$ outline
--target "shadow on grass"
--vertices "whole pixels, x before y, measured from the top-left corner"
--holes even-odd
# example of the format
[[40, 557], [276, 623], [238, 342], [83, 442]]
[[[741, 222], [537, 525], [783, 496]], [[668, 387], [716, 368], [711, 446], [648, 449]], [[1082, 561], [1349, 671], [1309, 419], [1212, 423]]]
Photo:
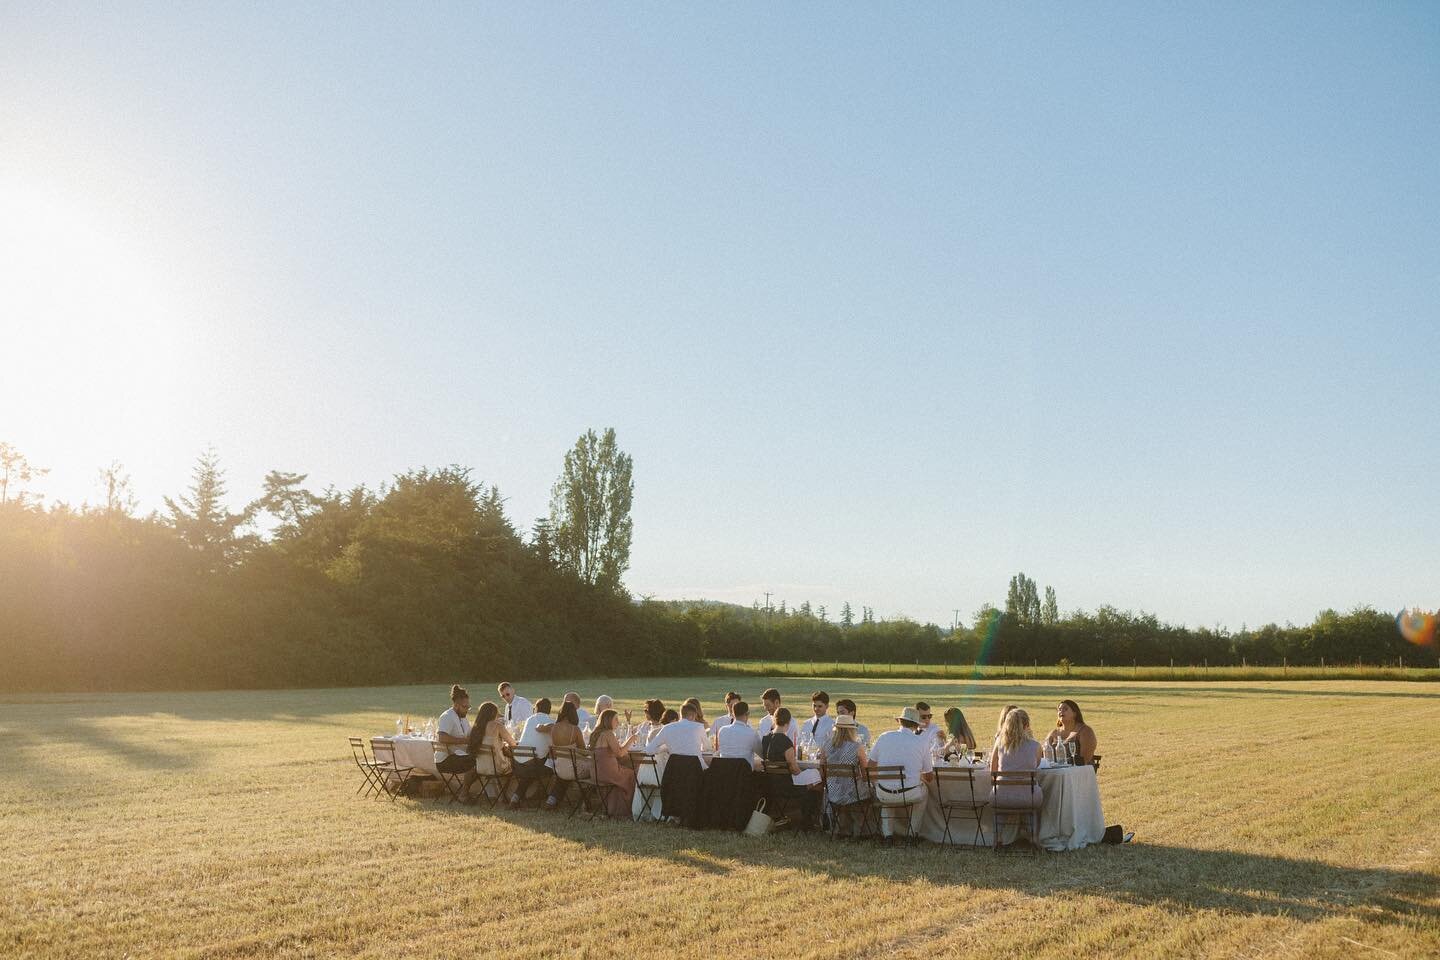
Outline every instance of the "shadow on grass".
[[943, 847], [923, 842], [915, 846], [882, 847], [870, 842], [835, 842], [822, 835], [773, 834], [763, 838], [661, 825], [567, 819], [558, 813], [433, 806], [426, 802], [426, 815], [471, 822], [458, 829], [473, 829], [498, 820], [527, 830], [625, 856], [654, 859], [677, 871], [724, 878], [736, 866], [790, 869], [841, 879], [878, 879], [898, 883], [926, 882], [944, 887], [1011, 890], [1029, 896], [1089, 896], [1180, 911], [1209, 910], [1311, 921], [1358, 911], [1365, 919], [1398, 926], [1440, 922], [1434, 874], [1383, 867], [1357, 868], [1263, 854], [1138, 843], [1032, 856], [997, 854], [987, 848]]

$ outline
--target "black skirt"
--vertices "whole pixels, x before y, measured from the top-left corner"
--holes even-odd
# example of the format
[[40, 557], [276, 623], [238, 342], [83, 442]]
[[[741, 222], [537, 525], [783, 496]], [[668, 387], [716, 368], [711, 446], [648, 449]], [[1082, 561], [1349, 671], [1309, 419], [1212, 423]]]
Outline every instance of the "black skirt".
[[661, 784], [662, 816], [678, 818], [684, 826], [700, 826], [700, 807], [703, 785], [703, 769], [699, 757], [686, 755], [671, 755], [667, 763]]
[[737, 831], [744, 829], [756, 804], [758, 793], [755, 783], [755, 776], [749, 761], [741, 758], [716, 758], [704, 773], [701, 818], [706, 828]]

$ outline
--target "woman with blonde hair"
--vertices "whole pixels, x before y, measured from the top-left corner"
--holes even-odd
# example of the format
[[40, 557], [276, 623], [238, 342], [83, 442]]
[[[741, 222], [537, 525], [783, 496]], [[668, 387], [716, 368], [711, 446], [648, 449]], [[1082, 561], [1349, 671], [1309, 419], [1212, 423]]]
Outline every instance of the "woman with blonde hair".
[[1006, 719], [1010, 713], [1018, 709], [1018, 705], [1009, 704], [1002, 708], [1002, 710], [996, 728], [994, 739], [993, 747], [997, 749], [1002, 735]]
[[825, 782], [826, 795], [832, 810], [838, 818], [840, 827], [848, 828], [847, 834], [858, 834], [859, 830], [854, 824], [863, 817], [854, 806], [867, 795], [859, 771], [868, 765], [867, 753], [858, 735], [857, 725], [852, 715], [836, 716], [829, 742], [822, 746], [822, 760], [828, 765], [854, 765], [858, 773], [854, 776], [827, 776]]
[[630, 816], [636, 785], [636, 775], [633, 769], [620, 763], [626, 757], [638, 734], [633, 732], [622, 744], [615, 732], [617, 711], [608, 707], [601, 712], [590, 738], [590, 748], [594, 755], [597, 780], [615, 786], [607, 795], [606, 804], [608, 816], [616, 819]]
[[[1030, 720], [1026, 711], [1017, 707], [1011, 709], [1005, 716], [990, 761], [991, 772], [1020, 772], [1038, 770], [1042, 756], [1042, 748], [1031, 733]], [[1040, 807], [1042, 796], [1038, 789], [1033, 792], [1022, 786], [1002, 786], [996, 788], [997, 801], [1003, 801], [1006, 807]]]

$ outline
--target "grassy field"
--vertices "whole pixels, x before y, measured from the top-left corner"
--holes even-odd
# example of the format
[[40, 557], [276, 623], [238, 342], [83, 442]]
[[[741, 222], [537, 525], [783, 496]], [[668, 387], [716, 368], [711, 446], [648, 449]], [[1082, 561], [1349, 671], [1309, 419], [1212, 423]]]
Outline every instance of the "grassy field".
[[1428, 652], [1417, 649], [1416, 653], [1427, 653], [1424, 658], [1407, 659], [1403, 665], [1356, 664], [1307, 667], [1275, 666], [1222, 666], [1194, 665], [1156, 666], [1076, 665], [1069, 667], [1041, 664], [961, 664], [957, 663], [784, 661], [768, 660], [708, 660], [708, 664], [717, 674], [747, 677], [879, 678], [957, 680], [971, 678], [990, 680], [1048, 680], [1155, 681], [1346, 680], [1387, 680], [1440, 681], [1440, 667]]
[[[752, 839], [631, 823], [585, 823], [542, 812], [496, 813], [411, 801], [395, 805], [358, 799], [344, 736], [392, 729], [395, 713], [434, 714], [445, 706], [442, 687], [199, 694], [9, 696], [0, 700], [0, 728], [7, 746], [0, 795], [4, 885], [0, 892], [0, 957], [657, 956], [840, 957], [1433, 957], [1440, 953], [1440, 749], [1440, 687], [1413, 683], [914, 682], [868, 678], [823, 682], [829, 692], [859, 700], [862, 720], [879, 729], [902, 703], [960, 704], [981, 728], [1012, 700], [1044, 719], [1060, 695], [1078, 698], [1100, 737], [1106, 817], [1138, 832], [1136, 844], [1030, 857], [928, 847], [887, 849], [787, 836]], [[589, 697], [605, 691], [624, 701], [699, 695], [710, 705], [734, 681], [707, 678], [573, 684]], [[798, 707], [815, 683], [775, 678]], [[754, 677], [739, 686], [753, 700], [772, 678]], [[526, 695], [559, 694], [558, 684], [522, 684]]]

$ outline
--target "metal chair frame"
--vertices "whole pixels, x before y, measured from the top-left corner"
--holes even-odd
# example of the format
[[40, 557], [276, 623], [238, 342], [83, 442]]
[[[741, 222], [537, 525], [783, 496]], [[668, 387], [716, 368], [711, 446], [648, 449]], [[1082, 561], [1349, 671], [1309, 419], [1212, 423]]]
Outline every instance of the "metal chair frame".
[[[522, 777], [513, 769], [510, 777], [513, 793], [519, 793], [519, 787], [523, 784], [528, 793], [532, 783], [539, 783], [542, 794], [546, 792], [546, 788], [554, 773], [547, 768], [546, 772], [536, 777], [528, 778]], [[518, 768], [521, 764], [540, 759], [535, 748], [531, 746], [517, 746], [511, 752], [513, 767]]]
[[[630, 751], [631, 764], [636, 774], [636, 788], [641, 798], [641, 811], [635, 822], [644, 822], [648, 819], [654, 823], [661, 822], [661, 818], [655, 817], [652, 812], [652, 804], [654, 799], [660, 796], [659, 774], [658, 763], [653, 755], [640, 751]], [[640, 774], [642, 766], [649, 766], [655, 770], [655, 784], [649, 784], [642, 781]]]
[[[500, 773], [504, 756], [498, 743], [494, 744], [482, 744], [475, 756], [476, 764], [476, 783], [480, 790], [480, 796], [475, 803], [485, 803], [488, 809], [493, 809], [506, 795], [506, 789], [513, 775], [509, 772]], [[487, 755], [491, 758], [491, 773], [483, 773], [480, 769], [480, 760]], [[495, 794], [492, 798], [489, 793], [490, 784], [495, 785]]]
[[[951, 823], [957, 813], [968, 810], [975, 820], [976, 828], [973, 846], [984, 846], [983, 823], [984, 811], [991, 805], [989, 800], [981, 801], [976, 795], [974, 779], [975, 772], [974, 768], [935, 767], [932, 790], [944, 824], [943, 844], [956, 845], [951, 832]], [[947, 781], [956, 784], [961, 794], [960, 799], [948, 800], [944, 799], [943, 787]], [[963, 780], [964, 787], [958, 787]]]
[[[437, 761], [437, 770], [434, 777], [440, 781], [449, 797], [449, 803], [464, 803], [465, 779], [468, 773], [464, 771], [456, 773], [439, 770]], [[442, 744], [437, 740], [431, 740], [432, 751], [438, 751], [446, 749], [446, 745]], [[435, 800], [439, 800], [438, 794]]]
[[[875, 801], [878, 820], [880, 840], [894, 840], [893, 836], [886, 838], [883, 833], [883, 823], [888, 812], [892, 821], [903, 811], [904, 820], [908, 839], [912, 844], [920, 838], [913, 830], [913, 800], [900, 803], [884, 803], [879, 799], [882, 788], [888, 793], [907, 790], [915, 784], [906, 784], [905, 767], [898, 765], [872, 767], [867, 769], [867, 779], [870, 783]], [[882, 787], [884, 783], [899, 784], [898, 788]]]
[[992, 771], [991, 801], [994, 825], [992, 841], [994, 850], [998, 852], [1001, 848], [1000, 842], [1002, 819], [1006, 822], [1013, 821], [1026, 829], [1032, 847], [1038, 852], [1038, 842], [1040, 805], [1021, 807], [1001, 804], [999, 790], [1003, 787], [1025, 786], [1032, 795], [1044, 798], [1036, 770], [1022, 771]]
[[[859, 764], [827, 764], [822, 767], [822, 783], [825, 788], [825, 804], [830, 816], [829, 838], [835, 839], [839, 831], [839, 813], [854, 811], [860, 814], [861, 836], [875, 836], [879, 828], [874, 816], [877, 803], [872, 792], [867, 796], [868, 780]], [[846, 804], [836, 804], [829, 800], [828, 783], [831, 778], [850, 779], [855, 787], [857, 800]]]
[[367, 753], [365, 741], [359, 737], [349, 737], [348, 741], [352, 751], [352, 758], [361, 772], [363, 779], [356, 791], [356, 795], [363, 795], [368, 798], [383, 793], [384, 789], [379, 780], [379, 774], [376, 763], [372, 754]]
[[395, 759], [395, 750], [393, 741], [382, 737], [375, 737], [370, 740], [371, 752], [374, 758], [378, 784], [391, 801], [395, 802], [403, 792], [414, 771], [414, 767], [401, 767]]
[[577, 762], [589, 761], [589, 776], [583, 774], [584, 766], [577, 766], [576, 770], [578, 787], [581, 793], [581, 803], [588, 806], [588, 820], [593, 821], [597, 815], [603, 814], [608, 820], [609, 816], [607, 801], [610, 794], [615, 788], [614, 784], [602, 781], [598, 778], [598, 767], [593, 750], [582, 748], [574, 748]]

